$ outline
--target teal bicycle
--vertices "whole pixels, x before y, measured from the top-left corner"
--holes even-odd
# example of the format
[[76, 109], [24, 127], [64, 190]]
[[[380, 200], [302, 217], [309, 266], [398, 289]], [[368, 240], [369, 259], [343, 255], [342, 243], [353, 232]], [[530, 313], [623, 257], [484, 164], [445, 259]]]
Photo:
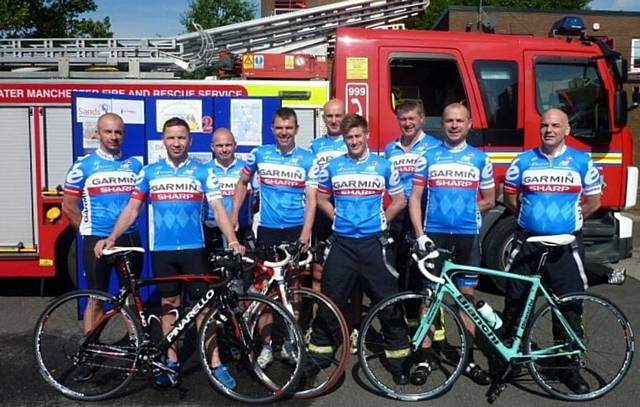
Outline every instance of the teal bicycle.
[[[434, 283], [434, 288], [421, 292], [405, 292], [394, 295], [382, 301], [373, 308], [361, 326], [358, 348], [358, 356], [363, 371], [372, 384], [383, 394], [396, 399], [414, 401], [437, 397], [450, 389], [466, 367], [470, 342], [459, 312], [466, 314], [507, 367], [495, 379], [486, 395], [491, 403], [503, 389], [511, 371], [525, 365], [534, 381], [554, 398], [570, 401], [587, 401], [603, 396], [621, 382], [630, 367], [634, 352], [634, 337], [631, 325], [621, 310], [606, 298], [587, 292], [569, 294], [558, 297], [542, 286], [540, 272], [552, 247], [570, 244], [575, 238], [571, 235], [531, 237], [527, 240], [544, 245], [546, 249], [539, 262], [537, 274], [527, 276], [489, 269], [459, 265], [451, 261], [451, 252], [440, 250], [413, 253], [413, 257], [423, 275]], [[474, 272], [484, 276], [523, 280], [530, 283], [530, 290], [513, 339], [506, 340], [480, 315], [476, 308], [460, 291], [453, 281], [457, 274]], [[405, 315], [414, 355], [419, 355], [426, 348], [431, 357], [426, 382], [419, 384], [396, 385], [386, 367], [385, 350], [379, 318], [380, 314], [396, 311], [398, 306]], [[569, 369], [576, 369], [589, 386], [588, 391], [579, 394], [571, 390], [563, 379]], [[575, 332], [562, 312], [571, 308], [581, 310], [581, 332]], [[433, 262], [441, 253], [446, 256], [440, 276], [433, 275], [429, 270], [435, 267]], [[418, 361], [409, 359], [408, 363], [412, 364]]]

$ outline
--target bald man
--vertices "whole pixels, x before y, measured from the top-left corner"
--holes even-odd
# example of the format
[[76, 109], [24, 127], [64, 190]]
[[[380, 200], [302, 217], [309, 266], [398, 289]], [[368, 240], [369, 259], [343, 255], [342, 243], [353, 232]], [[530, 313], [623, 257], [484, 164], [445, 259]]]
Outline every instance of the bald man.
[[[217, 128], [213, 134], [210, 147], [214, 157], [208, 164], [208, 171], [216, 175], [223, 198], [223, 202], [228, 216], [232, 214], [234, 191], [242, 170], [246, 164], [244, 160], [237, 158], [235, 154], [237, 146], [234, 135], [228, 128]], [[205, 224], [205, 234], [207, 249], [210, 253], [215, 248], [227, 247], [223, 235], [218, 226], [213, 211], [209, 208]], [[251, 213], [250, 202], [251, 190], [250, 185], [238, 215], [239, 230], [235, 234], [244, 245], [251, 234]]]
[[[457, 264], [479, 266], [481, 261], [479, 234], [481, 223], [480, 213], [492, 208], [495, 204], [493, 168], [488, 156], [480, 150], [466, 143], [466, 139], [472, 127], [472, 121], [468, 108], [460, 103], [452, 103], [445, 107], [442, 116], [442, 123], [445, 135], [442, 144], [428, 150], [416, 164], [413, 188], [409, 203], [409, 213], [418, 243], [423, 249], [426, 243], [433, 241], [437, 247], [449, 250], [455, 250]], [[471, 302], [475, 303], [475, 289], [478, 284], [478, 274], [466, 272], [456, 274], [454, 281], [460, 290]], [[482, 385], [490, 385], [491, 379], [488, 374], [475, 363], [472, 349], [470, 349], [468, 363], [464, 373], [476, 383]], [[470, 335], [475, 338], [476, 331], [474, 323], [464, 313], [459, 312]], [[423, 354], [429, 364], [433, 362], [430, 342], [426, 339], [423, 345]], [[411, 379], [418, 384], [426, 380], [425, 371], [416, 370]], [[424, 215], [421, 206], [425, 189], [429, 190]], [[436, 333], [434, 340], [445, 340]], [[428, 287], [432, 283], [425, 279], [425, 283]]]
[[[602, 188], [602, 179], [590, 156], [566, 145], [566, 139], [571, 130], [567, 115], [559, 109], [549, 109], [543, 113], [540, 123], [541, 146], [521, 153], [511, 164], [507, 172], [504, 187], [504, 203], [518, 216], [515, 246], [510, 258], [510, 272], [528, 275], [536, 272], [540, 257], [546, 247], [525, 241], [529, 236], [571, 234], [577, 239], [570, 245], [552, 248], [542, 273], [546, 277], [542, 280], [550, 286], [553, 293], [559, 296], [567, 293], [584, 291], [588, 288], [584, 266], [582, 232], [583, 219], [588, 218], [599, 208]], [[508, 283], [504, 315], [506, 335], [511, 335], [528, 294], [529, 284], [519, 280], [510, 279]], [[579, 373], [579, 364], [568, 358], [564, 358], [560, 378], [572, 392], [579, 394], [589, 393], [589, 385]], [[581, 334], [581, 310], [576, 307], [561, 310], [576, 333]], [[554, 320], [554, 335], [563, 329], [555, 329], [558, 322]]]
[[[108, 291], [111, 266], [105, 258], [97, 258], [93, 250], [96, 242], [110, 235], [120, 214], [127, 204], [134, 188], [137, 175], [143, 165], [135, 158], [123, 156], [122, 147], [125, 136], [125, 128], [123, 120], [118, 114], [106, 113], [99, 117], [94, 137], [98, 140], [99, 145], [96, 151], [89, 155], [79, 158], [68, 171], [65, 182], [62, 209], [72, 227], [78, 231], [82, 237], [81, 245], [84, 270], [87, 280], [87, 288]], [[102, 304], [93, 300], [88, 303], [84, 313], [84, 328], [87, 333], [103, 313]], [[140, 238], [135, 223], [115, 242], [119, 246], [141, 246]], [[91, 366], [81, 365], [73, 374], [73, 380], [80, 382], [90, 380], [95, 372]], [[141, 270], [143, 257], [139, 254], [132, 254], [132, 270], [138, 274]], [[82, 200], [82, 211], [79, 207]]]

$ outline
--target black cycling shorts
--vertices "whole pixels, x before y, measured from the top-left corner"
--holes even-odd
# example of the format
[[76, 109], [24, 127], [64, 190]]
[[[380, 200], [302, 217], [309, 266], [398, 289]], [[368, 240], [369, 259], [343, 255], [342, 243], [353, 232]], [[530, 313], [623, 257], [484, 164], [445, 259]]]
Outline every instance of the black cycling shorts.
[[[481, 257], [480, 244], [478, 235], [460, 234], [432, 233], [427, 233], [428, 237], [435, 243], [436, 247], [454, 251], [454, 256], [451, 260], [456, 264], [479, 267], [481, 263]], [[477, 273], [456, 273], [453, 277], [455, 284], [461, 287], [469, 287], [473, 288], [477, 287], [479, 280]], [[444, 261], [436, 261], [436, 270], [440, 271]], [[425, 285], [430, 285], [431, 283], [425, 279]]]
[[[102, 236], [98, 236], [88, 235], [82, 237], [83, 249], [82, 248], [84, 272], [86, 276], [89, 289], [94, 289], [104, 291], [108, 291], [109, 287], [110, 274], [113, 264], [109, 263], [107, 257], [103, 256], [98, 259], [95, 257], [94, 248], [96, 243], [106, 237]], [[129, 234], [125, 234], [119, 237], [115, 242], [115, 246], [142, 247], [140, 237], [138, 232], [134, 232]], [[133, 274], [138, 277], [142, 271], [143, 259], [142, 253], [135, 252], [130, 254], [130, 258]], [[118, 273], [118, 278], [121, 284], [120, 277]]]
[[[170, 277], [183, 274], [189, 274], [204, 275], [208, 269], [208, 265], [206, 251], [203, 247], [198, 249], [193, 249], [166, 251], [156, 251], [152, 252], [152, 257], [153, 269], [156, 277]], [[158, 284], [158, 290], [162, 298], [178, 296], [182, 291], [182, 285], [180, 281]], [[199, 299], [204, 293], [206, 289], [206, 283], [202, 282], [189, 282], [188, 287], [190, 295], [192, 301]]]
[[[259, 226], [257, 232], [257, 245], [269, 249], [274, 246], [286, 242], [292, 243], [297, 242], [303, 227], [302, 225], [298, 226], [280, 229], [274, 228], [268, 228]], [[267, 260], [274, 260], [273, 253], [266, 253]]]

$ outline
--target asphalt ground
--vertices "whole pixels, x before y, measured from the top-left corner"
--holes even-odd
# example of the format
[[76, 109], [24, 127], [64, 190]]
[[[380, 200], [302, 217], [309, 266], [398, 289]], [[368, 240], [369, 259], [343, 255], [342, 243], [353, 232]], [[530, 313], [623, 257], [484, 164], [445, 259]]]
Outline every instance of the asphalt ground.
[[[42, 380], [36, 368], [33, 355], [32, 335], [36, 319], [49, 301], [62, 290], [68, 288], [49, 281], [45, 285], [44, 296], [40, 296], [40, 284], [39, 280], [4, 279], [0, 285], [0, 366], [0, 402], [2, 406], [71, 406], [82, 405], [111, 406], [147, 405], [160, 406], [209, 406], [213, 405], [228, 406], [242, 405], [221, 396], [209, 385], [196, 357], [192, 356], [183, 363], [183, 379], [179, 387], [165, 391], [158, 391], [152, 387], [150, 379], [145, 377], [136, 378], [120, 396], [104, 402], [83, 403], [69, 400], [60, 395]], [[278, 403], [289, 406], [337, 406], [362, 407], [398, 405], [407, 403], [388, 399], [376, 393], [368, 382], [359, 368], [356, 358], [353, 358], [344, 378], [332, 392], [312, 400], [288, 400]], [[634, 256], [611, 267], [626, 267], [628, 275], [627, 281], [621, 286], [600, 285], [592, 288], [593, 292], [601, 294], [613, 300], [623, 311], [636, 329], [636, 339], [640, 330], [640, 243], [634, 245]], [[498, 406], [567, 406], [566, 402], [553, 400], [536, 385], [528, 375], [524, 375], [514, 384], [510, 384], [493, 405]], [[640, 394], [640, 357], [636, 355], [628, 374], [619, 386], [603, 398], [583, 404], [591, 406], [639, 406]], [[451, 406], [458, 407], [484, 405], [488, 404], [484, 395], [487, 388], [478, 386], [465, 377], [461, 377], [449, 392], [437, 399], [418, 403], [439, 406]], [[479, 295], [500, 310], [502, 298], [487, 290]], [[639, 223], [634, 224], [636, 241], [640, 240]], [[479, 364], [487, 366], [481, 355], [476, 358]], [[590, 266], [597, 272], [602, 272], [602, 266]], [[640, 216], [633, 215], [635, 220], [639, 220]]]

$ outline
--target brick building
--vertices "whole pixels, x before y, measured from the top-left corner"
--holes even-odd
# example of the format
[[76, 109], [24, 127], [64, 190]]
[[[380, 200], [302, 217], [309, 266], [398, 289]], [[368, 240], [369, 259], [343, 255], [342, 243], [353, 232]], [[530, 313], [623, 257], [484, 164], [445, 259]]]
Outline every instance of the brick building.
[[630, 73], [634, 80], [640, 80], [640, 12], [626, 12], [583, 10], [522, 9], [508, 8], [484, 7], [481, 12], [477, 7], [457, 6], [450, 6], [448, 10], [443, 13], [434, 25], [433, 30], [458, 31], [491, 31], [502, 34], [521, 34], [539, 36], [548, 36], [552, 25], [561, 18], [568, 15], [581, 16], [585, 23], [587, 35], [606, 37], [615, 49], [621, 53], [629, 61]]

